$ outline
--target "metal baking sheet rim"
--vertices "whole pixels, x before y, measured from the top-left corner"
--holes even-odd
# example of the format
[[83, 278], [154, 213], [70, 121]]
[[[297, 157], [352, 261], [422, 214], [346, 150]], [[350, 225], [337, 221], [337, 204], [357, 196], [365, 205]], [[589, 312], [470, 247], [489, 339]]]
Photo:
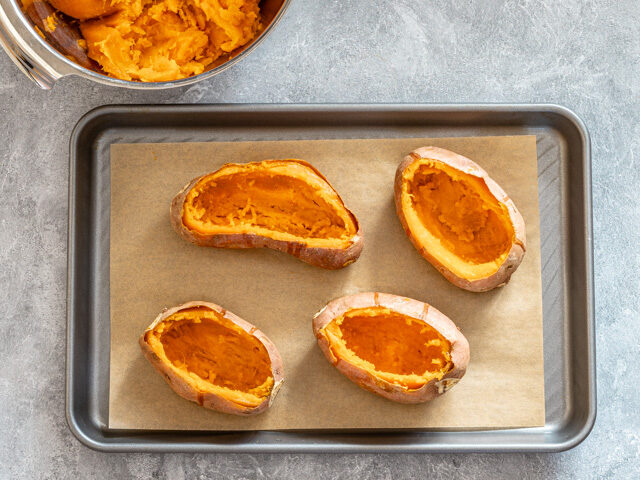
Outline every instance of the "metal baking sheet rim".
[[[591, 433], [596, 417], [595, 341], [591, 181], [591, 158], [589, 133], [583, 121], [568, 108], [552, 104], [382, 104], [378, 105], [356, 104], [298, 104], [282, 105], [252, 104], [246, 105], [109, 105], [95, 108], [83, 116], [74, 127], [70, 141], [67, 309], [66, 388], [65, 409], [68, 426], [76, 438], [85, 445], [95, 450], [107, 452], [204, 452], [251, 453], [305, 452], [384, 453], [558, 452], [570, 449], [581, 443]], [[180, 442], [163, 440], [163, 435], [176, 435], [181, 432], [116, 431], [97, 425], [89, 425], [75, 414], [76, 401], [74, 397], [75, 377], [74, 379], [76, 328], [79, 324], [75, 306], [78, 285], [76, 275], [76, 244], [77, 148], [81, 135], [96, 119], [111, 114], [140, 115], [157, 114], [162, 113], [224, 113], [231, 112], [265, 114], [299, 113], [320, 114], [332, 113], [385, 115], [391, 113], [400, 115], [418, 113], [437, 115], [449, 113], [453, 116], [462, 114], [507, 115], [503, 121], [507, 127], [509, 114], [556, 116], [567, 120], [578, 135], [582, 152], [581, 192], [583, 196], [582, 212], [584, 225], [584, 254], [580, 258], [584, 271], [585, 349], [584, 354], [588, 377], [584, 392], [587, 408], [579, 421], [579, 428], [564, 435], [560, 440], [551, 442], [509, 442], [509, 437], [519, 432], [537, 430], [544, 427], [530, 429], [462, 431], [434, 430], [423, 432], [425, 438], [419, 443], [403, 443], [401, 437], [411, 432], [332, 432], [312, 433], [315, 441], [302, 443], [310, 432], [240, 432], [223, 434], [229, 443], [214, 443], [211, 432], [182, 432], [189, 440]], [[502, 437], [492, 444], [480, 444], [473, 441], [474, 437], [488, 433]], [[429, 437], [440, 433], [455, 433], [463, 438], [457, 441], [441, 442]], [[563, 433], [562, 426], [570, 424], [572, 418], [568, 414], [564, 423], [556, 429]], [[247, 444], [248, 436], [259, 440]], [[90, 345], [93, 340], [88, 333], [86, 340]], [[464, 125], [471, 127], [474, 123], [467, 121]], [[95, 299], [89, 299], [90, 309]], [[234, 443], [233, 437], [243, 437]]]

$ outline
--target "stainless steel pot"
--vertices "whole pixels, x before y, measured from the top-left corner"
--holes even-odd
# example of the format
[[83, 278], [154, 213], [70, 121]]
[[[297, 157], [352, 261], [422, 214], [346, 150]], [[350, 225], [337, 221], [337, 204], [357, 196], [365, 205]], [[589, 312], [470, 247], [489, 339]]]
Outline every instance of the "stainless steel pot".
[[292, 0], [262, 0], [260, 4], [263, 15], [264, 30], [250, 43], [231, 53], [228, 59], [201, 74], [184, 79], [166, 82], [135, 82], [116, 79], [85, 68], [68, 59], [45, 41], [35, 30], [18, 5], [15, 0], [0, 0], [0, 44], [21, 71], [44, 89], [50, 89], [57, 80], [68, 75], [78, 75], [103, 84], [134, 89], [163, 89], [188, 85], [211, 77], [230, 67], [252, 51], [276, 25]]

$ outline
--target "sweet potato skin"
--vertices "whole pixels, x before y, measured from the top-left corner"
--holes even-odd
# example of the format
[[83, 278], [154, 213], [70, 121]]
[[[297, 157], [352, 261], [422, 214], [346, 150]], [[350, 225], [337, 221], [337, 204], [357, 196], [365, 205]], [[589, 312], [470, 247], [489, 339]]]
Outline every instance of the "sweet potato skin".
[[[361, 254], [364, 244], [364, 238], [357, 218], [349, 211], [357, 227], [357, 233], [352, 239], [351, 245], [347, 249], [333, 248], [320, 248], [308, 247], [302, 242], [284, 241], [253, 234], [227, 234], [205, 235], [189, 229], [182, 221], [182, 212], [185, 199], [189, 192], [201, 179], [210, 174], [206, 174], [192, 180], [173, 198], [170, 209], [170, 219], [174, 230], [186, 240], [200, 246], [223, 248], [268, 248], [289, 254], [309, 264], [331, 270], [343, 268], [356, 261]], [[326, 178], [316, 169], [307, 162], [300, 160], [293, 160], [304, 165], [312, 170], [330, 185]]]
[[[506, 285], [522, 261], [526, 250], [526, 233], [524, 220], [514, 203], [497, 183], [478, 164], [463, 156], [438, 147], [423, 147], [415, 150], [405, 157], [396, 170], [394, 186], [394, 196], [397, 215], [407, 236], [418, 251], [428, 261], [449, 281], [460, 288], [474, 292], [483, 292]], [[422, 158], [434, 159], [449, 165], [468, 174], [481, 178], [495, 198], [507, 207], [514, 230], [515, 237], [505, 261], [495, 273], [485, 278], [474, 280], [459, 277], [448, 269], [422, 245], [418, 241], [409, 227], [402, 206], [403, 172], [415, 161]]]
[[[83, 38], [77, 26], [66, 16], [59, 13], [51, 6], [49, 2], [41, 0], [34, 0], [25, 7], [25, 12], [38, 28], [49, 43], [66, 56], [72, 57], [78, 64], [85, 68], [92, 70], [99, 70], [98, 65], [87, 56], [86, 46], [82, 47], [82, 43]], [[48, 23], [48, 19], [55, 19], [55, 29], [50, 29]]]
[[[339, 371], [356, 384], [365, 389], [395, 402], [410, 404], [421, 403], [431, 400], [447, 391], [464, 376], [470, 357], [469, 342], [451, 320], [432, 306], [417, 300], [385, 293], [367, 292], [338, 298], [330, 302], [313, 317], [313, 330], [319, 346], [325, 356]], [[376, 377], [366, 370], [334, 356], [326, 336], [322, 334], [322, 329], [335, 318], [352, 309], [369, 307], [382, 306], [394, 311], [423, 321], [435, 329], [451, 343], [451, 360], [454, 367], [439, 380], [433, 379], [420, 388], [412, 390]]]
[[[152, 365], [161, 375], [175, 393], [188, 400], [196, 403], [205, 408], [229, 414], [246, 416], [262, 413], [272, 404], [278, 391], [284, 382], [283, 366], [281, 357], [275, 346], [264, 333], [251, 324], [216, 304], [202, 301], [192, 301], [163, 311], [140, 336], [139, 343], [143, 353]], [[265, 347], [269, 355], [274, 383], [269, 396], [257, 407], [249, 407], [238, 404], [209, 392], [201, 392], [186, 378], [176, 369], [162, 361], [146, 341], [147, 334], [153, 330], [157, 324], [177, 312], [195, 307], [206, 307], [221, 313], [224, 317], [240, 327], [248, 333], [258, 339]]]

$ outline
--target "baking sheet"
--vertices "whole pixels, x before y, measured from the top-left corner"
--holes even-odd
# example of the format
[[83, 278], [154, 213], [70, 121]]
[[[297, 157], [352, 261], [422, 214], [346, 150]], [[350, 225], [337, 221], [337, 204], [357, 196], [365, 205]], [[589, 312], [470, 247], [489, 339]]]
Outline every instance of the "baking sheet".
[[[208, 430], [259, 430], [364, 428], [506, 428], [544, 425], [544, 398], [536, 144], [534, 136], [434, 139], [351, 140], [161, 144], [119, 144], [111, 146], [111, 350], [109, 428], [119, 429]], [[212, 170], [229, 161], [239, 162], [288, 157], [304, 158], [321, 169], [362, 223], [367, 244], [359, 261], [342, 271], [323, 271], [289, 256], [268, 250], [224, 250], [201, 248], [182, 241], [168, 224], [168, 204], [175, 193], [192, 178]], [[396, 218], [393, 205], [393, 178], [396, 166], [405, 154], [417, 147], [429, 144], [451, 149], [478, 161], [511, 195], [526, 221], [528, 252], [508, 287], [479, 295], [457, 289], [444, 280], [411, 246]], [[343, 377], [322, 357], [311, 331], [311, 318], [328, 300], [346, 294], [370, 290], [386, 291], [427, 301], [454, 319], [471, 343], [471, 365], [463, 381], [444, 396], [426, 405], [398, 405], [364, 391]], [[286, 381], [270, 411], [254, 418], [239, 418], [208, 411], [175, 395], [141, 355], [136, 339], [162, 308], [195, 299], [214, 301], [263, 329], [278, 347], [284, 360]]]

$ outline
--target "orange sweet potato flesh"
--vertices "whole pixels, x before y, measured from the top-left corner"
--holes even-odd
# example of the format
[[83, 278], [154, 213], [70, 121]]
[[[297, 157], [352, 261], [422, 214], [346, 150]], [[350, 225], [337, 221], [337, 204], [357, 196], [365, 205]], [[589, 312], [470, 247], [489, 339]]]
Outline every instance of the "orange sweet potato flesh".
[[48, 0], [51, 5], [65, 14], [80, 20], [84, 20], [94, 18], [112, 13], [118, 10], [122, 5], [126, 3], [124, 0]]
[[141, 336], [139, 340], [142, 351], [154, 367], [177, 394], [206, 408], [237, 415], [251, 415], [263, 412], [270, 406], [284, 380], [281, 357], [272, 342], [256, 327], [218, 305], [207, 302], [194, 301], [167, 310], [160, 314]]
[[171, 217], [174, 228], [186, 239], [198, 245], [231, 248], [248, 248], [265, 247], [287, 252], [311, 264], [331, 269], [344, 267], [357, 259], [362, 249], [362, 238], [356, 217], [346, 208], [340, 197], [323, 176], [309, 164], [301, 160], [267, 160], [245, 164], [227, 164], [216, 171], [195, 179], [176, 195], [171, 205]]
[[470, 263], [485, 263], [500, 257], [510, 249], [514, 234], [508, 210], [493, 197], [477, 192], [483, 187], [473, 178], [454, 178], [443, 169], [443, 165], [434, 160], [433, 165], [421, 165], [409, 183], [409, 191], [412, 198], [412, 204], [423, 224], [432, 231], [459, 257]]
[[[259, 0], [51, 0], [51, 4], [61, 12], [80, 21], [80, 29], [88, 48], [88, 56], [97, 62], [107, 75], [123, 80], [147, 82], [159, 82], [177, 80], [201, 73], [220, 59], [250, 42], [262, 28], [260, 17]], [[26, 4], [32, 0], [23, 0]]]
[[464, 376], [470, 357], [468, 341], [452, 321], [432, 306], [417, 300], [381, 292], [364, 292], [334, 299], [315, 315], [313, 321], [313, 330], [320, 348], [329, 362], [341, 373], [362, 388], [393, 401], [404, 403], [422, 403], [437, 397], [452, 387]]
[[168, 358], [174, 365], [183, 368], [216, 385], [240, 391], [251, 391], [263, 385], [271, 375], [270, 360], [265, 347], [260, 341], [244, 332], [221, 323], [219, 318], [215, 320], [201, 316], [202, 308], [183, 310], [180, 314], [187, 318], [178, 323], [168, 319], [168, 324], [159, 337]]
[[202, 182], [190, 197], [194, 210], [204, 212], [197, 219], [185, 214], [182, 219], [189, 228], [206, 230], [206, 224], [224, 226], [231, 224], [247, 224], [304, 238], [342, 239], [352, 237], [356, 232], [354, 223], [347, 217], [342, 217], [322, 196], [318, 194], [303, 180], [283, 175], [272, 175], [267, 171], [256, 171], [236, 174]]
[[526, 248], [526, 234], [524, 220], [513, 202], [499, 185], [474, 161], [453, 152], [435, 147], [422, 147], [410, 153], [397, 168], [394, 188], [397, 214], [410, 240], [422, 255], [426, 259], [451, 282], [459, 287], [470, 291], [481, 292], [505, 285], [522, 261]]
[[377, 371], [398, 375], [412, 375], [432, 377], [444, 375], [451, 367], [450, 358], [450, 343], [431, 326], [408, 316], [380, 306], [350, 310], [324, 327], [337, 338], [341, 338], [341, 343], [358, 358], [373, 365]]

